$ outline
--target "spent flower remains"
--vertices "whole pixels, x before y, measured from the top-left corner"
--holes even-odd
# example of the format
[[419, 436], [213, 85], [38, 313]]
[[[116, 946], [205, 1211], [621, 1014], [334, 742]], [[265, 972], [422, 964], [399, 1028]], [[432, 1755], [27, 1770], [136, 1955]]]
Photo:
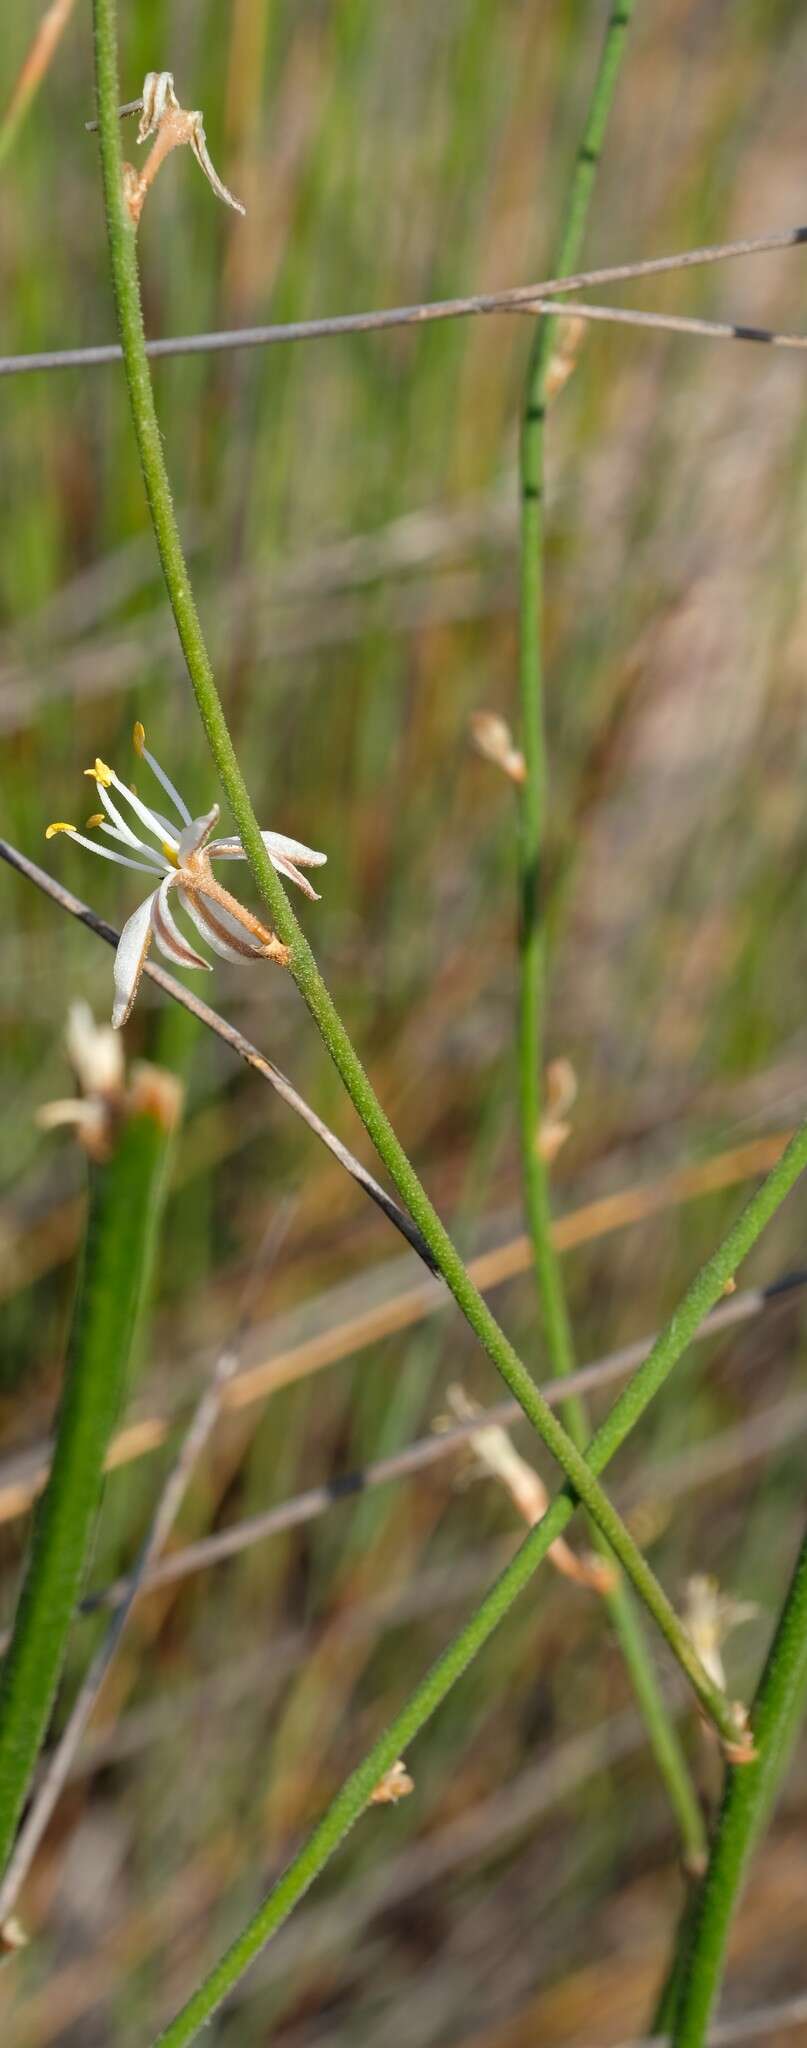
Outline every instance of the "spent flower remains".
[[[141, 873], [161, 878], [124, 925], [115, 955], [113, 1025], [118, 1029], [129, 1019], [152, 938], [165, 958], [182, 968], [209, 969], [211, 964], [189, 943], [176, 923], [168, 900], [172, 891], [208, 945], [223, 959], [237, 963], [267, 958], [287, 965], [289, 949], [219, 882], [210, 863], [218, 859], [246, 859], [240, 837], [210, 839], [220, 815], [218, 804], [203, 816], [194, 819], [177, 789], [146, 746], [143, 726], [137, 723], [133, 735], [135, 750], [147, 763], [176, 811], [178, 823], [143, 802], [100, 758], [85, 772], [95, 783], [102, 809], [87, 820], [87, 830], [102, 832], [126, 851], [117, 851], [86, 836], [69, 823], [58, 821], [47, 827], [47, 839], [63, 832], [93, 853]], [[324, 865], [326, 855], [282, 834], [266, 831], [261, 834], [269, 857], [278, 874], [295, 883], [311, 900], [320, 900], [302, 868]], [[137, 828], [128, 822], [112, 792], [133, 812]]]

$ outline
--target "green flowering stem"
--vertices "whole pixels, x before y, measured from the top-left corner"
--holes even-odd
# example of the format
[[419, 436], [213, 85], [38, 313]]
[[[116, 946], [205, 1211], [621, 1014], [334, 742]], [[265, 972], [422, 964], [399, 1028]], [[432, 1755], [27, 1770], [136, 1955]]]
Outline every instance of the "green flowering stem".
[[[537, 1144], [541, 1124], [546, 956], [542, 869], [547, 807], [548, 769], [544, 716], [544, 464], [548, 374], [557, 322], [547, 317], [536, 324], [527, 373], [520, 445], [520, 632], [519, 677], [521, 739], [525, 768], [519, 803], [520, 990], [519, 995], [519, 1097], [522, 1158], [527, 1214], [550, 1354], [556, 1371], [564, 1374], [573, 1368], [573, 1351], [563, 1287], [553, 1245], [547, 1165]], [[616, 0], [608, 25], [583, 134], [577, 153], [555, 268], [558, 276], [573, 273], [579, 254], [635, 0]]]
[[[547, 942], [542, 895], [542, 865], [547, 813], [548, 767], [544, 721], [543, 598], [544, 522], [544, 455], [547, 382], [556, 322], [537, 321], [527, 369], [520, 450], [520, 641], [519, 684], [525, 777], [519, 788], [519, 1114], [525, 1207], [549, 1361], [555, 1376], [564, 1377], [575, 1370], [575, 1351], [561, 1267], [553, 1237], [548, 1163], [538, 1143], [543, 1106], [544, 1027], [547, 975]], [[690, 1871], [702, 1869], [707, 1851], [704, 1819], [679, 1735], [666, 1705], [631, 1590], [621, 1577], [604, 1598], [646, 1727], [649, 1742], [679, 1827], [685, 1864]], [[570, 184], [565, 217], [553, 269], [556, 276], [572, 273], [577, 266], [606, 130], [636, 0], [623, 0], [610, 15]], [[584, 1403], [570, 1399], [559, 1412], [577, 1448], [583, 1450], [590, 1432]], [[595, 1543], [608, 1555], [595, 1528]]]
[[[544, 467], [547, 379], [557, 322], [549, 317], [537, 322], [527, 372], [520, 445], [520, 630], [519, 683], [522, 748], [525, 766], [519, 805], [520, 988], [519, 1001], [519, 1097], [523, 1171], [528, 1221], [549, 1346], [556, 1370], [565, 1373], [573, 1368], [573, 1350], [562, 1284], [552, 1242], [547, 1166], [537, 1145], [542, 1113], [543, 1028], [546, 958], [542, 869], [547, 805], [548, 767], [544, 718]], [[580, 250], [608, 120], [635, 0], [617, 0], [610, 19], [570, 187], [569, 202], [555, 266], [558, 276], [573, 273]]]
[[737, 1739], [737, 1713], [702, 1666], [682, 1625], [649, 1566], [582, 1455], [538, 1391], [530, 1375], [475, 1287], [380, 1105], [328, 991], [280, 881], [267, 855], [218, 695], [190, 583], [174, 511], [151, 384], [140, 299], [135, 229], [125, 204], [117, 110], [119, 99], [115, 0], [94, 0], [96, 85], [111, 268], [132, 413], [149, 506], [166, 583], [194, 693], [215, 762], [257, 884], [279, 938], [288, 947], [288, 965], [347, 1090], [397, 1188], [433, 1253], [435, 1264], [476, 1335], [620, 1561], [690, 1679], [705, 1710], [727, 1742]]
[[35, 1513], [30, 1553], [9, 1647], [0, 1672], [0, 1874], [4, 1871], [51, 1711], [95, 1527], [107, 1447], [120, 1410], [134, 1337], [147, 1292], [153, 1244], [160, 1214], [167, 1156], [177, 1100], [156, 1086], [124, 1122], [109, 1161], [90, 1167], [87, 1225], [52, 1464], [46, 1488]]
[[702, 2048], [722, 1976], [730, 1929], [750, 1856], [768, 1818], [807, 1708], [807, 1541], [805, 1537], [753, 1704], [752, 1723], [758, 1755], [756, 1762], [739, 1770], [729, 1768], [709, 1864], [698, 1899], [688, 1948], [680, 1974], [672, 2026], [673, 2048]]

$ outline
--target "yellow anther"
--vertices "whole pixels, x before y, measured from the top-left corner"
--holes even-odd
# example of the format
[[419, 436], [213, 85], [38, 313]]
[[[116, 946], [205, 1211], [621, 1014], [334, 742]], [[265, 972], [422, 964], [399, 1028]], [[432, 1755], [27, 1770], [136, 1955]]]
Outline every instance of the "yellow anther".
[[58, 834], [63, 833], [74, 834], [77, 828], [71, 823], [62, 821], [57, 821], [52, 823], [46, 828], [45, 837], [49, 840]]
[[105, 822], [105, 818], [103, 813], [95, 813], [87, 818], [85, 829], [91, 829], [101, 827]]
[[93, 766], [84, 771], [85, 775], [105, 787], [111, 786], [113, 782], [113, 771], [97, 756]]
[[133, 727], [132, 739], [135, 750], [140, 757], [142, 757], [145, 749], [145, 732], [143, 724], [139, 721], [136, 721]]

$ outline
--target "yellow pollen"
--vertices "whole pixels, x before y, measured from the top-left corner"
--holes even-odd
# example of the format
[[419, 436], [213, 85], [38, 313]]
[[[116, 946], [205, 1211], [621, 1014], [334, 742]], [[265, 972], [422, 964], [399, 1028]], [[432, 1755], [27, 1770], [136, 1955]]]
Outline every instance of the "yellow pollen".
[[84, 771], [85, 775], [105, 787], [111, 786], [113, 779], [113, 774], [110, 768], [97, 756], [93, 766]]
[[86, 825], [85, 829], [97, 828], [101, 826], [105, 823], [105, 818], [103, 813], [95, 813], [86, 819]]
[[49, 840], [58, 834], [63, 833], [71, 834], [76, 832], [76, 828], [72, 823], [61, 821], [57, 821], [50, 824], [47, 828], [45, 834], [46, 840]]
[[136, 721], [133, 727], [132, 739], [135, 750], [140, 757], [143, 756], [145, 745], [145, 732], [143, 724], [139, 721]]

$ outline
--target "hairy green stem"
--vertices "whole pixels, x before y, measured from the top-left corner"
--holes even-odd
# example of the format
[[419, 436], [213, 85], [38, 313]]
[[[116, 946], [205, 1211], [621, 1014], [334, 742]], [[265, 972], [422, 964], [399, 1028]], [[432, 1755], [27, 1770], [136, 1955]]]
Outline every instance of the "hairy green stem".
[[[573, 1515], [576, 1502], [567, 1489], [554, 1499], [542, 1521], [533, 1529], [464, 1629], [456, 1636], [352, 1776], [348, 1779], [305, 1844], [245, 1929], [160, 2038], [158, 2048], [177, 2048], [193, 2039], [269, 1939], [291, 1913], [363, 1811], [375, 1785], [418, 1734], [495, 1629]], [[603, 1470], [631, 1430], [655, 1391], [686, 1349], [703, 1316], [708, 1312], [807, 1162], [807, 1120], [712, 1257], [700, 1271], [653, 1346], [642, 1368], [614, 1405], [589, 1446], [588, 1459], [596, 1471]]]
[[139, 285], [135, 232], [124, 201], [117, 106], [119, 99], [115, 0], [94, 0], [96, 85], [111, 266], [120, 334], [134, 424], [149, 506], [166, 583], [193, 690], [215, 762], [257, 884], [281, 940], [288, 947], [291, 972], [356, 1109], [411, 1214], [433, 1252], [435, 1263], [472, 1329], [620, 1561], [724, 1739], [736, 1736], [736, 1712], [705, 1670], [662, 1588], [586, 1461], [535, 1386], [534, 1381], [470, 1279], [460, 1257], [382, 1109], [328, 991], [280, 881], [268, 858], [219, 698], [185, 562], [167, 474], [146, 353]]
[[673, 2048], [702, 2048], [722, 1976], [729, 1933], [751, 1852], [769, 1816], [807, 1708], [807, 1541], [805, 1537], [752, 1708], [752, 1722], [759, 1760], [751, 1765], [729, 1771], [708, 1867], [699, 1896], [691, 1936], [679, 1980], [672, 2031]]
[[[547, 949], [541, 874], [546, 826], [548, 767], [545, 732], [543, 638], [544, 450], [547, 377], [555, 322], [547, 319], [536, 324], [526, 379], [520, 455], [521, 536], [519, 677], [525, 777], [520, 789], [519, 870], [519, 1100], [523, 1183], [528, 1226], [550, 1367], [559, 1378], [575, 1371], [575, 1352], [562, 1272], [553, 1237], [548, 1165], [538, 1144], [542, 1110]], [[706, 1851], [705, 1823], [679, 1734], [669, 1714], [631, 1592], [621, 1578], [604, 1597], [645, 1723], [649, 1742], [679, 1826], [687, 1868], [702, 1869]], [[611, 12], [571, 179], [566, 213], [554, 267], [557, 276], [572, 272], [578, 261], [602, 146], [635, 0], [626, 0]], [[585, 1404], [571, 1399], [559, 1411], [576, 1448], [583, 1449], [590, 1433]], [[595, 1528], [597, 1547], [608, 1552]]]
[[0, 1676], [0, 1873], [4, 1870], [51, 1710], [91, 1542], [101, 1493], [105, 1454], [119, 1411], [139, 1314], [146, 1294], [167, 1154], [165, 1123], [149, 1110], [135, 1112], [124, 1125], [114, 1153], [106, 1164], [91, 1168], [87, 1228], [52, 1464], [46, 1490], [36, 1511], [29, 1559], [9, 1647]]

